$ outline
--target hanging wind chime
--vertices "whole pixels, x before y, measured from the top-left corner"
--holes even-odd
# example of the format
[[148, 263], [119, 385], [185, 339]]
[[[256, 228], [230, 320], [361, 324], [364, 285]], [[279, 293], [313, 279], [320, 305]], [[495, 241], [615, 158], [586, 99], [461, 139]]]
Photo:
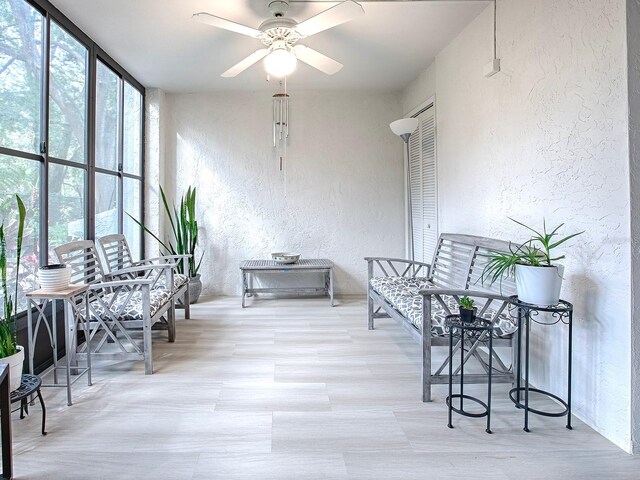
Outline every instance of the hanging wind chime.
[[[286, 153], [287, 141], [289, 134], [289, 96], [286, 91], [286, 77], [285, 79], [284, 91], [273, 95], [273, 146], [275, 150], [276, 157], [279, 163], [279, 169], [282, 173], [284, 169], [284, 163], [286, 159]], [[279, 86], [282, 88], [282, 81]]]

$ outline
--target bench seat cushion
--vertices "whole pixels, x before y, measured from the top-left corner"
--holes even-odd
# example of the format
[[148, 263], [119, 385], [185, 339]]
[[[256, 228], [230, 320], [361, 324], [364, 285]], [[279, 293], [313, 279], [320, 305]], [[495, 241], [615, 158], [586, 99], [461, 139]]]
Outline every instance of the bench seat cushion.
[[[139, 320], [143, 319], [142, 291], [134, 292], [130, 299], [128, 292], [120, 291], [119, 292], [106, 294], [103, 298], [103, 302], [110, 307], [110, 310], [116, 314], [122, 306], [124, 311], [117, 317], [121, 320]], [[150, 315], [153, 317], [158, 311], [163, 306], [170, 300], [170, 293], [163, 289], [150, 289]], [[98, 317], [106, 319], [110, 317], [106, 309], [101, 302], [94, 300], [91, 303], [91, 315], [93, 318]]]
[[[188, 276], [183, 274], [177, 273], [174, 272], [173, 277], [173, 281], [174, 285], [173, 290], [174, 292], [184, 285], [189, 282]], [[154, 285], [154, 289], [166, 289], [166, 276], [162, 275], [158, 280], [158, 282]]]
[[[425, 289], [434, 288], [434, 284], [424, 277], [409, 278], [403, 277], [373, 277], [370, 282], [373, 289], [382, 296], [412, 324], [421, 331], [423, 314], [422, 305], [422, 297], [418, 292]], [[508, 314], [502, 313], [496, 318], [496, 310], [488, 308], [481, 317], [498, 323], [494, 331], [497, 337], [509, 337], [515, 330], [515, 324]], [[431, 305], [432, 317], [432, 326], [431, 330], [432, 336], [447, 336], [444, 326], [447, 311], [436, 297], [432, 297]], [[453, 296], [441, 295], [442, 300], [452, 314], [458, 312], [458, 303]]]

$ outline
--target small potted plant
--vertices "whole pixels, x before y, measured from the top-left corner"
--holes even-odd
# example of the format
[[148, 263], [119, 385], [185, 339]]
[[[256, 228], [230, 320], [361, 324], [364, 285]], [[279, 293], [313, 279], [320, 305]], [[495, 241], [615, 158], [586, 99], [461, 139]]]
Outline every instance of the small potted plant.
[[554, 263], [566, 257], [564, 255], [552, 256], [552, 250], [571, 239], [585, 232], [584, 231], [558, 238], [558, 232], [564, 224], [559, 225], [548, 233], [544, 219], [542, 233], [527, 225], [512, 218], [508, 218], [534, 233], [530, 239], [519, 245], [511, 247], [508, 253], [496, 252], [490, 255], [481, 277], [483, 283], [488, 279], [492, 284], [506, 275], [515, 277], [518, 299], [523, 302], [543, 306], [558, 304], [563, 277], [564, 265]]
[[462, 296], [459, 301], [459, 313], [462, 321], [466, 323], [470, 323], [474, 321], [476, 316], [477, 311], [477, 307], [474, 307], [474, 300], [473, 300], [467, 296]]

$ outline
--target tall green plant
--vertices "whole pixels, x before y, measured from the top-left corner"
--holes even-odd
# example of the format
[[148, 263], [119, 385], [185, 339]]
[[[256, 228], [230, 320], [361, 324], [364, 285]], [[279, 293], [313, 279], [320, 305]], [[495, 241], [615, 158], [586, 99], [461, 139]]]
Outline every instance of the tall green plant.
[[16, 323], [18, 288], [18, 279], [25, 221], [26, 215], [26, 209], [23, 202], [17, 194], [16, 199], [18, 207], [18, 224], [15, 275], [15, 292], [11, 296], [8, 288], [7, 267], [7, 243], [4, 222], [0, 225], [0, 274], [2, 286], [3, 300], [3, 316], [0, 320], [0, 357], [6, 357], [15, 354], [17, 350], [17, 338]]
[[[170, 207], [163, 189], [160, 185], [160, 192], [165, 211], [171, 227], [171, 233], [172, 239], [166, 242], [162, 240], [146, 226], [128, 213], [129, 217], [140, 226], [157, 241], [163, 247], [167, 254], [174, 255], [181, 255], [188, 254], [192, 256], [188, 259], [188, 273], [189, 277], [196, 277], [200, 268], [204, 253], [196, 260], [195, 252], [198, 241], [198, 223], [196, 219], [196, 188], [189, 187], [186, 193], [181, 197], [179, 206], [173, 205], [173, 208]], [[178, 263], [178, 272], [184, 274], [183, 262]]]

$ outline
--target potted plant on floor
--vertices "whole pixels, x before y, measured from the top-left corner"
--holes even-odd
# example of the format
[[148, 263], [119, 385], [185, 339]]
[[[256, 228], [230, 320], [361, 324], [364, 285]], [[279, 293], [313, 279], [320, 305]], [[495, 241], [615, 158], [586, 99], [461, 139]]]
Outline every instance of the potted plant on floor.
[[462, 322], [470, 323], [474, 321], [476, 316], [477, 311], [477, 307], [474, 307], [474, 300], [473, 300], [467, 296], [462, 296], [459, 301], [459, 312]]
[[16, 244], [16, 262], [13, 271], [15, 275], [15, 285], [13, 293], [9, 291], [8, 278], [8, 263], [6, 231], [4, 221], [0, 226], [0, 272], [3, 301], [3, 311], [0, 320], [0, 362], [10, 364], [10, 390], [13, 391], [20, 387], [24, 357], [24, 350], [22, 346], [17, 345], [17, 336], [16, 319], [18, 298], [18, 280], [26, 211], [24, 204], [20, 197], [16, 195], [18, 210], [18, 220]]
[[512, 218], [508, 218], [527, 229], [533, 233], [530, 239], [523, 243], [511, 248], [509, 253], [495, 253], [491, 254], [482, 274], [482, 281], [489, 280], [492, 284], [500, 279], [505, 275], [515, 276], [517, 294], [520, 301], [542, 306], [556, 305], [559, 300], [564, 270], [564, 265], [554, 263], [566, 257], [564, 255], [552, 257], [552, 250], [584, 232], [579, 232], [560, 238], [558, 232], [565, 224], [560, 224], [548, 233], [544, 219], [542, 232]]
[[164, 191], [160, 185], [160, 191], [165, 211], [171, 227], [171, 239], [165, 242], [138, 220], [128, 214], [131, 218], [156, 240], [169, 255], [189, 255], [186, 272], [182, 261], [177, 264], [177, 272], [189, 276], [189, 293], [190, 303], [196, 303], [202, 291], [202, 284], [199, 272], [204, 254], [203, 252], [198, 260], [195, 253], [198, 242], [198, 223], [196, 219], [196, 188], [189, 187], [180, 200], [179, 206], [170, 207]]

